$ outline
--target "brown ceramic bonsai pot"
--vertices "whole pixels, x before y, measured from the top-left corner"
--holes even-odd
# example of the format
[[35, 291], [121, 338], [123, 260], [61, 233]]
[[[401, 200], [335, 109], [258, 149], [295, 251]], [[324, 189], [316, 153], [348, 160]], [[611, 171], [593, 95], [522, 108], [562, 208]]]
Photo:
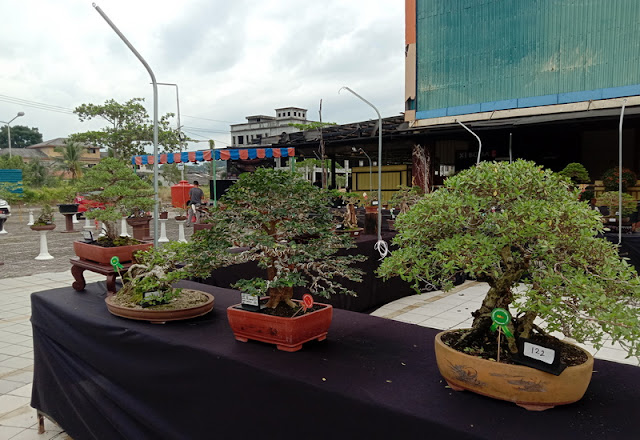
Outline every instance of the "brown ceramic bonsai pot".
[[205, 292], [201, 292], [209, 298], [206, 303], [189, 308], [177, 310], [153, 310], [149, 308], [136, 309], [120, 306], [113, 303], [113, 295], [109, 295], [105, 298], [105, 302], [109, 311], [114, 315], [130, 319], [148, 321], [152, 323], [164, 323], [170, 321], [182, 320], [194, 318], [208, 313], [213, 309], [214, 303], [214, 296]]
[[498, 399], [512, 402], [529, 410], [541, 411], [555, 406], [576, 402], [582, 398], [590, 382], [593, 368], [593, 358], [587, 351], [587, 361], [580, 365], [568, 367], [558, 376], [525, 366], [499, 363], [463, 353], [453, 349], [442, 342], [441, 337], [448, 332], [438, 333], [435, 340], [435, 351], [438, 368], [450, 387], [457, 391], [466, 390]]
[[159, 219], [168, 219], [168, 211], [163, 211], [159, 213]]
[[111, 247], [104, 247], [79, 241], [73, 242], [75, 254], [81, 259], [92, 261], [103, 264], [110, 264], [111, 258], [115, 256], [119, 258], [120, 263], [126, 263], [134, 260], [133, 255], [136, 252], [154, 247], [152, 243], [146, 243], [135, 245]]
[[30, 228], [35, 231], [45, 231], [52, 230], [56, 228], [56, 225], [54, 224], [49, 224], [47, 225], [31, 225]]
[[365, 206], [365, 212], [368, 213], [377, 213], [378, 209], [378, 207], [376, 206]]
[[194, 223], [193, 226], [193, 231], [196, 232], [202, 230], [207, 230], [211, 229], [213, 225], [209, 223]]
[[240, 305], [230, 306], [227, 310], [228, 319], [236, 340], [246, 343], [249, 339], [277, 345], [278, 350], [292, 352], [300, 350], [305, 342], [313, 340], [321, 341], [325, 339], [332, 319], [333, 309], [332, 305], [315, 303], [323, 308], [291, 318], [274, 316], [242, 309]]
[[175, 219], [177, 221], [183, 221], [187, 219], [186, 215], [179, 215], [181, 216], [176, 216]]
[[127, 224], [132, 227], [133, 237], [138, 240], [147, 240], [151, 238], [150, 233], [150, 222], [153, 217], [134, 217], [126, 219]]

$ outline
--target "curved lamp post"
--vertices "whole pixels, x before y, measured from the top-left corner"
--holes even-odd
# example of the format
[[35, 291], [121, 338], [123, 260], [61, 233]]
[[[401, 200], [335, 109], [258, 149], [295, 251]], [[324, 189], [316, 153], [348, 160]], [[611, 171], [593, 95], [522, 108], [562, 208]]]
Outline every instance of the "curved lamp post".
[[144, 66], [150, 75], [153, 87], [153, 96], [154, 100], [153, 117], [154, 126], [153, 131], [154, 179], [154, 248], [158, 248], [158, 218], [159, 214], [158, 177], [158, 95], [157, 82], [153, 72], [148, 64], [133, 46], [101, 9], [96, 3], [91, 4], [134, 54]]
[[337, 93], [344, 89], [348, 91], [373, 108], [378, 116], [378, 135], [379, 140], [378, 145], [378, 219], [377, 217], [378, 225], [377, 231], [378, 233], [378, 240], [374, 248], [378, 250], [382, 259], [388, 254], [388, 246], [382, 239], [381, 235], [382, 221], [382, 216], [381, 209], [382, 205], [381, 192], [381, 174], [382, 152], [382, 119], [378, 110], [375, 106], [352, 90], [348, 87], [344, 86]]
[[10, 125], [16, 118], [21, 117], [25, 115], [25, 113], [21, 111], [22, 112], [18, 112], [16, 116], [7, 122], [6, 121], [7, 127], [8, 145], [9, 153], [9, 157], [12, 157], [12, 149], [11, 140]]

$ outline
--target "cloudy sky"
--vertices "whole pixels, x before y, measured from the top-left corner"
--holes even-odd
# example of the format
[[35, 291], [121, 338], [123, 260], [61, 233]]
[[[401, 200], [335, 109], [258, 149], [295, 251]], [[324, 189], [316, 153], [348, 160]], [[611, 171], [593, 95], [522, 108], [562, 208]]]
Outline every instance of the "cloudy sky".
[[[189, 136], [196, 139], [215, 139], [218, 147], [229, 145], [229, 124], [246, 122], [245, 116], [257, 114], [275, 115], [274, 108], [290, 106], [308, 108], [308, 119], [318, 120], [319, 101], [323, 101], [323, 120], [342, 124], [376, 118], [374, 110], [347, 92], [337, 93], [341, 86], [348, 86], [377, 106], [383, 117], [396, 115], [403, 110], [404, 70], [404, 1], [397, 0], [96, 0], [97, 4], [148, 62], [158, 82], [177, 83], [179, 88], [181, 123]], [[80, 122], [71, 110], [83, 103], [101, 104], [112, 98], [120, 102], [136, 97], [144, 98], [151, 116], [153, 96], [149, 73], [92, 6], [92, 0], [0, 0], [0, 121], [7, 121], [21, 111], [26, 113], [11, 124], [38, 128], [46, 140], [101, 127], [101, 122]], [[159, 113], [176, 112], [176, 88], [159, 85]], [[191, 144], [190, 150], [201, 148], [206, 144]]]

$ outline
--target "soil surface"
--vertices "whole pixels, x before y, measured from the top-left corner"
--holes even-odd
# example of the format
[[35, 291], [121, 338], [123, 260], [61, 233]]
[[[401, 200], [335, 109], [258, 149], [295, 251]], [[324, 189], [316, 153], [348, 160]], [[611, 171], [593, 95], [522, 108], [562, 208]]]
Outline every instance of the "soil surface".
[[[290, 318], [296, 316], [300, 316], [306, 313], [309, 313], [313, 311], [319, 310], [325, 306], [315, 304], [310, 308], [304, 311], [302, 306], [300, 306], [293, 308], [281, 302], [276, 308], [265, 308], [255, 312], [269, 315], [273, 316], [286, 317]], [[239, 305], [237, 308], [241, 308]]]
[[116, 305], [136, 310], [181, 310], [196, 307], [207, 302], [209, 298], [202, 291], [190, 289], [183, 289], [180, 295], [167, 304], [143, 307], [136, 303], [131, 301], [130, 296], [116, 295], [110, 300]]
[[[552, 348], [558, 353], [560, 353], [560, 361], [568, 366], [573, 366], [583, 364], [588, 358], [584, 351], [575, 346], [567, 344], [554, 337], [537, 334], [527, 339]], [[497, 356], [497, 333], [493, 337], [487, 338], [483, 343], [476, 343], [472, 346], [466, 347], [462, 350], [456, 348], [457, 350], [467, 354], [485, 359], [496, 360]], [[512, 359], [512, 355], [508, 348], [503, 336], [501, 341], [500, 362], [510, 364], [518, 364]], [[443, 343], [452, 348], [465, 331], [459, 330], [450, 332], [442, 337]]]

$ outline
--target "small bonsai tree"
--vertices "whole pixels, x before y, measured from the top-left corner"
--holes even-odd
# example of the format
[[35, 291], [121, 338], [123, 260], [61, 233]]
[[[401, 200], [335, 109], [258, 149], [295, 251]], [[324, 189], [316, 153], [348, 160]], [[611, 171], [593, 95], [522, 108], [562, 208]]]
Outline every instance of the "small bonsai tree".
[[472, 329], [463, 332], [453, 347], [460, 349], [478, 344], [496, 343], [496, 335], [490, 330], [492, 309], [513, 307], [517, 312], [507, 326], [516, 338], [508, 338], [508, 349], [514, 354], [517, 350], [516, 341], [543, 331], [534, 322], [538, 316], [546, 322], [546, 331], [559, 331], [579, 341], [589, 340], [595, 347], [601, 347], [607, 333], [633, 355], [640, 355], [640, 280], [635, 270], [619, 257], [615, 245], [597, 235], [604, 228], [597, 212], [578, 200], [577, 193], [566, 180], [530, 162], [519, 160], [511, 164], [504, 162], [483, 162], [446, 180], [443, 188], [427, 195], [396, 222], [399, 233], [393, 242], [400, 247], [380, 265], [379, 274], [385, 277], [399, 275], [419, 289], [424, 282], [444, 286], [445, 291], [452, 287], [451, 278], [458, 271], [463, 271], [471, 277], [488, 283], [490, 287], [480, 308], [474, 312]]
[[[611, 168], [606, 171], [605, 172], [602, 177], [604, 187], [606, 191], [619, 191], [619, 185], [620, 171], [618, 167], [614, 167], [616, 168]], [[635, 185], [637, 180], [636, 174], [632, 171], [626, 168], [622, 168], [622, 192], [627, 192], [629, 188]]]
[[[609, 216], [615, 216], [618, 211], [619, 205], [619, 199], [620, 193], [617, 191], [607, 191], [597, 197], [597, 206], [606, 206], [609, 212]], [[630, 194], [622, 193], [622, 216], [627, 217], [633, 214], [637, 209], [637, 203]]]
[[[266, 269], [266, 279], [258, 278], [240, 280], [233, 286], [246, 293], [260, 296], [269, 295], [268, 308], [275, 308], [281, 303], [293, 308], [298, 306], [291, 300], [294, 286], [305, 286], [310, 292], [326, 297], [335, 293], [356, 294], [340, 285], [338, 277], [361, 281], [361, 271], [350, 266], [352, 262], [364, 260], [362, 256], [335, 255], [340, 249], [353, 247], [353, 241], [347, 236], [335, 234], [332, 227], [332, 215], [329, 209], [329, 196], [327, 192], [314, 186], [299, 174], [288, 171], [259, 168], [255, 172], [242, 174], [240, 178], [221, 199], [226, 209], [212, 212], [212, 229], [198, 232], [193, 240], [191, 253], [192, 257], [189, 269], [206, 276], [214, 266], [256, 261], [261, 268]], [[225, 250], [231, 246], [245, 247], [241, 253], [230, 253]]]
[[575, 184], [580, 184], [589, 183], [590, 179], [589, 174], [585, 167], [582, 164], [573, 162], [568, 164], [565, 168], [558, 173], [559, 174], [568, 178]]
[[397, 191], [393, 195], [389, 202], [391, 207], [398, 210], [400, 214], [404, 214], [416, 203], [424, 196], [424, 191], [418, 186], [409, 187], [404, 185], [400, 185]]
[[118, 235], [116, 222], [123, 217], [139, 212], [149, 211], [153, 206], [154, 202], [153, 197], [154, 191], [151, 185], [137, 176], [131, 168], [119, 159], [113, 158], [105, 158], [98, 164], [85, 173], [77, 186], [85, 192], [92, 192], [91, 199], [104, 205], [106, 209], [98, 209], [90, 211], [85, 214], [87, 218], [96, 219], [104, 223], [106, 231], [106, 239], [112, 242], [117, 241]]
[[55, 223], [54, 218], [54, 214], [51, 206], [47, 204], [44, 204], [41, 209], [40, 213], [38, 217], [33, 224], [35, 226], [41, 226], [50, 225]]

